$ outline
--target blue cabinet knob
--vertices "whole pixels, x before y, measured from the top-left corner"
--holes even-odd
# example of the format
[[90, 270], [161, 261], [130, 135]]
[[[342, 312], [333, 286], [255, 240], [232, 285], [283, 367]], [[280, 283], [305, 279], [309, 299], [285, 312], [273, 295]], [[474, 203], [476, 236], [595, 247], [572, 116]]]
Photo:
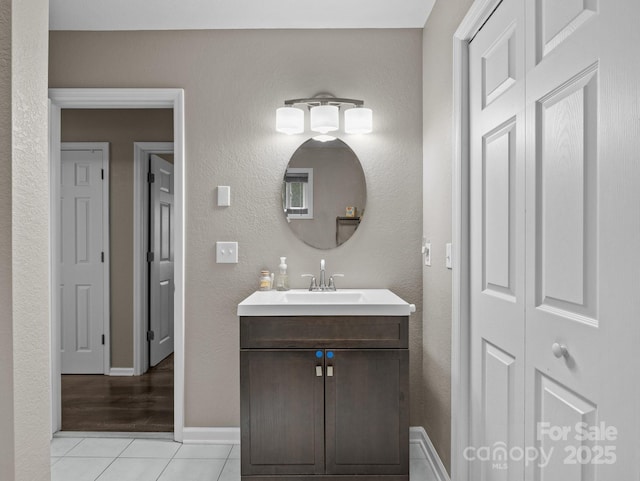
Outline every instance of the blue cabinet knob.
[[323, 352], [321, 350], [317, 350], [319, 351], [316, 351], [316, 358], [321, 359], [323, 356]]
[[327, 353], [327, 357], [328, 359], [332, 359], [334, 357], [334, 353], [332, 351], [328, 351]]

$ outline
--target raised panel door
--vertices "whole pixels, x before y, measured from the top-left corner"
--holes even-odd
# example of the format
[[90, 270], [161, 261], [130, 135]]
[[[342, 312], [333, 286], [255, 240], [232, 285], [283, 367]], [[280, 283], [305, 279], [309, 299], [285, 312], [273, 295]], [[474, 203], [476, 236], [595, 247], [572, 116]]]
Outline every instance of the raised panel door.
[[482, 449], [492, 453], [502, 450], [522, 449], [524, 445], [524, 291], [524, 220], [525, 202], [524, 179], [525, 172], [524, 7], [520, 0], [504, 0], [473, 40], [469, 48], [470, 88], [470, 226], [471, 368], [471, 447], [477, 450], [466, 454], [476, 481], [506, 481], [522, 479], [524, 472], [523, 459], [476, 456]]
[[242, 350], [240, 354], [241, 368], [241, 463], [242, 475], [290, 475], [323, 474], [325, 466], [324, 451], [324, 378], [322, 357], [318, 358], [315, 350]]
[[156, 155], [150, 155], [150, 171], [154, 177], [154, 182], [150, 184], [150, 229], [150, 251], [154, 253], [153, 261], [149, 263], [149, 328], [153, 333], [150, 343], [149, 355], [151, 366], [155, 366], [174, 351], [174, 190], [173, 165]]
[[326, 474], [345, 475], [408, 475], [409, 441], [408, 403], [409, 399], [408, 370], [408, 350], [351, 350], [326, 350], [325, 404], [326, 420]]
[[104, 347], [102, 339], [104, 332], [104, 303], [109, 301], [104, 298], [103, 226], [103, 185], [102, 174], [104, 151], [98, 150], [63, 148], [61, 152], [60, 245], [59, 259], [60, 267], [60, 328], [61, 374], [104, 374]]
[[[526, 3], [528, 20], [526, 98], [527, 119], [526, 334], [526, 443], [548, 458], [546, 462], [535, 461], [528, 465], [526, 480], [587, 481], [639, 478], [637, 446], [639, 428], [637, 374], [640, 367], [635, 353], [640, 336], [638, 287], [640, 283], [640, 165], [636, 158], [640, 147], [637, 98], [640, 73], [640, 59], [632, 50], [638, 39], [637, 20], [640, 16], [640, 3], [633, 1], [574, 0], [568, 1], [537, 0]], [[596, 439], [584, 436], [585, 429], [597, 430]]]

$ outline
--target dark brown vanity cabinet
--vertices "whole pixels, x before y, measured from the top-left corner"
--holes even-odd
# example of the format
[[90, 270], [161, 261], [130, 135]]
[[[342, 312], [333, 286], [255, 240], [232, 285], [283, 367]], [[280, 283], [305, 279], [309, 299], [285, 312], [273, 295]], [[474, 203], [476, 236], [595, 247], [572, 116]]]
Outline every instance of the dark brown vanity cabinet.
[[383, 317], [241, 317], [241, 475], [246, 481], [266, 477], [321, 480], [332, 476], [385, 479], [392, 481], [408, 481], [409, 442], [408, 399], [408, 318], [399, 316]]

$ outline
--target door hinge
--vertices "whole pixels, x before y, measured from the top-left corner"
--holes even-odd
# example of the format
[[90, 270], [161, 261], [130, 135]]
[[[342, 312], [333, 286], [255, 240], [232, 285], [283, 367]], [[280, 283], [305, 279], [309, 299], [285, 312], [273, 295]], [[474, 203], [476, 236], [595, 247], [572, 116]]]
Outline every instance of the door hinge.
[[155, 174], [151, 172], [149, 172], [147, 178], [148, 183], [154, 183], [155, 181]]
[[104, 252], [101, 252], [101, 262], [104, 263], [105, 259], [105, 257]]
[[154, 340], [155, 334], [154, 336], [154, 331], [150, 330], [151, 331], [147, 331], [147, 341], [151, 341]]
[[154, 260], [154, 253], [152, 252], [147, 252], [147, 262], [153, 262]]
[[105, 336], [103, 333], [101, 339], [102, 345], [105, 345]]
[[101, 169], [101, 179], [104, 180], [104, 169]]

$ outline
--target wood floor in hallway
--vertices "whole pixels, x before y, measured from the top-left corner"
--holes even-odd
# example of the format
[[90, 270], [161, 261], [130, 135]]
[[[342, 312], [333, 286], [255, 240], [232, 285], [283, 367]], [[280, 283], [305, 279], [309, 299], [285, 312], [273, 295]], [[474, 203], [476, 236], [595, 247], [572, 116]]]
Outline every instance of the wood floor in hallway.
[[143, 375], [122, 377], [98, 375], [62, 375], [62, 431], [150, 432], [173, 432], [173, 384], [174, 377], [173, 354]]

